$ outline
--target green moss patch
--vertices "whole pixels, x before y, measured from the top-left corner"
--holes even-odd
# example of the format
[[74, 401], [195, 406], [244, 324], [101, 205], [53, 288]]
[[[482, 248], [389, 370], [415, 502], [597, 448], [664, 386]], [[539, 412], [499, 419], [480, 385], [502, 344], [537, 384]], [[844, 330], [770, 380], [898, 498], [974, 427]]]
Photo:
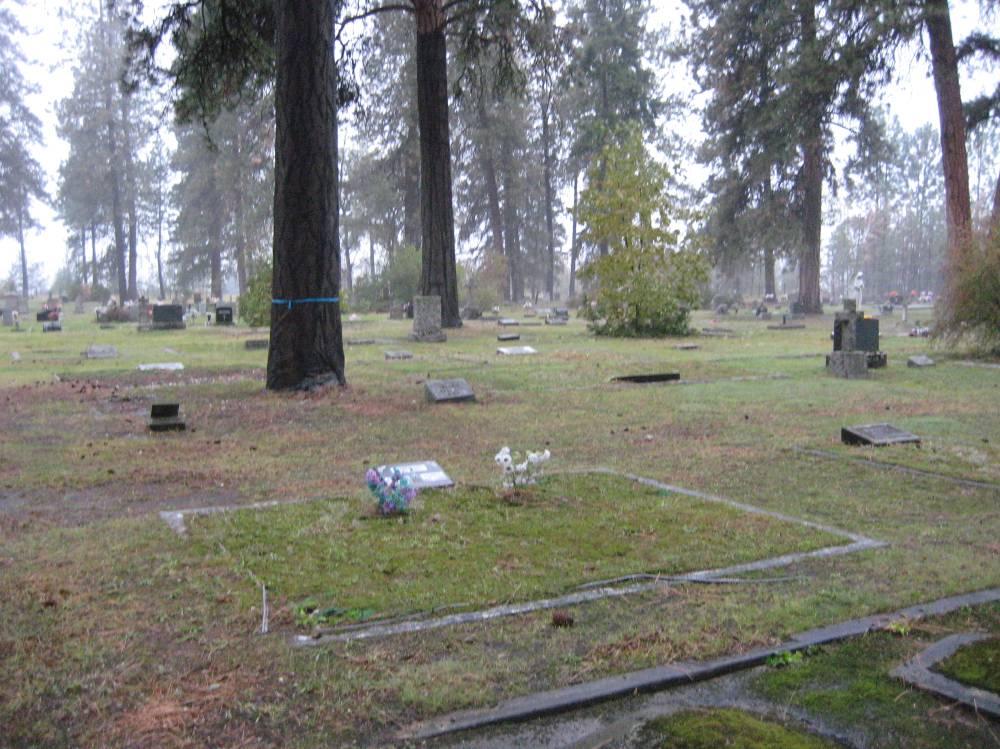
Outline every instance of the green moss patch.
[[189, 526], [197, 551], [235, 567], [259, 584], [246, 589], [254, 600], [262, 582], [274, 593], [294, 602], [311, 597], [311, 607], [322, 610], [392, 614], [443, 607], [476, 607], [557, 595], [583, 583], [637, 573], [675, 574], [748, 562], [796, 551], [807, 551], [843, 542], [833, 535], [761, 515], [644, 486], [620, 477], [588, 474], [551, 477], [509, 501], [486, 487], [423, 492], [410, 515], [403, 518], [375, 518], [369, 501], [339, 499], [194, 518]]
[[950, 657], [937, 664], [933, 670], [969, 686], [977, 687], [1000, 695], [1000, 638], [991, 638], [963, 646]]
[[766, 721], [744, 712], [731, 709], [686, 711], [653, 721], [645, 726], [643, 746], [655, 746], [673, 749], [716, 749], [720, 747], [735, 749], [834, 749], [837, 745], [825, 739], [798, 731], [777, 723]]

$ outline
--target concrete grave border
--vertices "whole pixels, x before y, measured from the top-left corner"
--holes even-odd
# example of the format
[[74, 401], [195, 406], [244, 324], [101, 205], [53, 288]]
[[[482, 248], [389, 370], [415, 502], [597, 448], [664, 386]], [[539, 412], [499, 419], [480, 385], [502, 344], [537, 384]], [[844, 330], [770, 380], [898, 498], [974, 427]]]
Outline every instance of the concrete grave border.
[[646, 592], [657, 589], [665, 583], [715, 583], [730, 582], [733, 575], [785, 567], [807, 559], [832, 557], [885, 547], [887, 543], [841, 529], [713, 495], [668, 484], [652, 479], [603, 467], [561, 473], [566, 474], [601, 474], [621, 477], [645, 486], [701, 500], [725, 505], [750, 514], [755, 514], [817, 530], [849, 540], [848, 544], [827, 547], [807, 552], [795, 552], [779, 556], [726, 567], [702, 570], [670, 576], [657, 576], [652, 581], [623, 586], [603, 585], [586, 589], [586, 583], [575, 592], [556, 597], [431, 618], [392, 622], [352, 628], [348, 631], [321, 631], [310, 635], [293, 635], [289, 642], [296, 647], [314, 647], [333, 642], [347, 642], [419, 632], [463, 624], [489, 621], [500, 618]]
[[951, 656], [964, 645], [988, 639], [992, 639], [992, 635], [977, 633], [959, 633], [947, 637], [931, 645], [905, 664], [893, 670], [890, 675], [915, 688], [961, 703], [978, 713], [984, 713], [995, 718], [1000, 718], [1000, 695], [978, 688], [966, 685], [949, 677], [931, 670], [933, 666]]
[[892, 622], [910, 622], [932, 616], [941, 616], [962, 608], [1000, 601], [1000, 588], [993, 588], [941, 599], [909, 607], [890, 613], [872, 615], [806, 631], [777, 646], [756, 649], [746, 653], [697, 662], [687, 661], [650, 668], [510, 699], [492, 708], [459, 711], [404, 728], [394, 737], [401, 741], [418, 741], [503, 723], [522, 722], [548, 715], [552, 715], [638, 694], [649, 693], [705, 680], [762, 665], [771, 657], [858, 637], [873, 631], [885, 630]]
[[1000, 484], [956, 477], [888, 462], [853, 456], [841, 455], [835, 452], [811, 448], [793, 447], [792, 451], [798, 454], [830, 460], [851, 462], [876, 468], [896, 471], [916, 476], [950, 482], [955, 484], [972, 488], [1000, 491]]

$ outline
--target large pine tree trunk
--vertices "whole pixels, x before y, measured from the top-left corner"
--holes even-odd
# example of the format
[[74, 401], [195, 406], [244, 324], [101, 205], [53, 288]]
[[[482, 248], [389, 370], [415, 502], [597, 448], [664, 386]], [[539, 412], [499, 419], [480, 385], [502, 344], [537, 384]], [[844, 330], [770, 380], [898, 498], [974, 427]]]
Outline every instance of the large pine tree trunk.
[[436, 295], [441, 297], [443, 327], [460, 327], [455, 247], [450, 154], [447, 61], [445, 33], [445, 16], [442, 0], [414, 0], [417, 29], [416, 39], [417, 101], [421, 148], [421, 185], [422, 265], [420, 289], [422, 295]]
[[573, 200], [570, 261], [569, 287], [568, 292], [570, 300], [574, 298], [576, 291], [575, 287], [577, 262], [578, 256], [578, 225], [577, 218], [579, 191], [579, 170], [574, 170], [573, 193]]
[[948, 0], [925, 0], [925, 23], [928, 34], [933, 74], [938, 106], [945, 183], [948, 244], [952, 263], [958, 259], [972, 239], [972, 224], [965, 128], [956, 55], [953, 41]]
[[93, 283], [96, 287], [98, 283], [98, 264], [96, 250], [96, 222], [92, 222], [90, 227], [91, 245], [92, 267], [92, 273]]
[[267, 389], [307, 388], [333, 381], [345, 384], [340, 304], [329, 300], [339, 297], [340, 277], [337, 148], [337, 77], [334, 42], [337, 0], [284, 0], [276, 4], [276, 112], [274, 234], [271, 330], [267, 372]]
[[28, 267], [24, 237], [23, 216], [23, 209], [20, 203], [17, 207], [17, 237], [19, 246], [22, 283], [22, 296], [26, 303], [29, 298], [29, 280]]
[[[799, 302], [806, 313], [822, 313], [820, 289], [820, 262], [822, 217], [823, 151], [822, 116], [820, 112], [807, 111], [804, 116], [806, 120], [803, 136], [803, 159], [802, 176], [803, 184], [802, 217], [803, 243], [799, 261]], [[811, 0], [800, 3], [801, 40], [804, 55], [816, 56], [816, 35], [815, 2]], [[820, 66], [817, 60], [813, 59], [807, 63], [807, 68], [817, 71]]]
[[765, 296], [770, 295], [776, 298], [775, 285], [775, 259], [773, 250], [769, 247], [764, 250], [764, 290]]
[[137, 197], [138, 186], [136, 173], [132, 132], [130, 94], [123, 91], [120, 96], [120, 107], [122, 115], [122, 152], [125, 162], [125, 180], [126, 210], [128, 221], [128, 298], [134, 300], [138, 298], [137, 283], [137, 252], [138, 230]]
[[484, 102], [480, 99], [478, 106], [479, 127], [483, 134], [479, 145], [480, 163], [487, 192], [488, 216], [491, 234], [491, 247], [496, 256], [500, 258], [504, 253], [503, 222], [501, 210], [498, 184], [493, 154], [492, 137], [492, 125]]
[[156, 253], [157, 275], [159, 294], [159, 300], [165, 299], [165, 288], [163, 272], [162, 250], [163, 244], [162, 240], [163, 218], [163, 199], [162, 192], [158, 192], [157, 217], [157, 244]]
[[503, 172], [504, 249], [507, 260], [510, 301], [519, 302], [524, 299], [524, 278], [523, 259], [520, 240], [519, 192], [516, 171], [518, 166], [515, 162], [514, 147], [511, 136], [506, 134], [501, 139], [501, 161]]
[[551, 110], [551, 93], [544, 98], [541, 114], [544, 176], [545, 208], [547, 251], [547, 256], [545, 266], [545, 289], [551, 302], [554, 298], [555, 258], [554, 201], [552, 143], [550, 118]]

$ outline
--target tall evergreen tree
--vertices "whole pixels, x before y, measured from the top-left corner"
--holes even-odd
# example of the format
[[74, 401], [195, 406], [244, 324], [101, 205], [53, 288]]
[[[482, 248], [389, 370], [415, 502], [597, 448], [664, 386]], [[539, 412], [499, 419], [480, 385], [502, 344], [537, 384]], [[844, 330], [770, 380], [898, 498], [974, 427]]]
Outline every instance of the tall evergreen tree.
[[29, 292], [29, 266], [26, 247], [25, 232], [35, 225], [32, 213], [32, 200], [47, 200], [42, 170], [30, 152], [31, 146], [40, 146], [42, 141], [40, 121], [30, 110], [25, 100], [31, 89], [20, 70], [24, 60], [16, 38], [23, 30], [9, 8], [0, 8], [0, 236], [14, 237], [19, 244], [22, 296], [27, 299]]

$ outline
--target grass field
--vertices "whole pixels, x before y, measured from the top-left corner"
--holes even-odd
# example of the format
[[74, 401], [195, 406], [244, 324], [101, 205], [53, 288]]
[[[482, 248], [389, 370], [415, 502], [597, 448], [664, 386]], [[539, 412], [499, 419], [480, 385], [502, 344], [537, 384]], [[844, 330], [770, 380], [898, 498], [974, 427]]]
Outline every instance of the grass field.
[[[64, 333], [0, 332], [0, 745], [246, 746], [379, 744], [400, 725], [451, 710], [656, 664], [748, 650], [810, 627], [1000, 583], [1000, 467], [1000, 369], [962, 365], [963, 353], [937, 351], [888, 317], [881, 326], [890, 366], [864, 381], [832, 380], [823, 370], [831, 317], [808, 319], [805, 330], [773, 331], [750, 319], [719, 318], [732, 337], [697, 337], [698, 351], [678, 351], [681, 340], [597, 340], [575, 319], [566, 327], [520, 327], [521, 342], [539, 350], [532, 357], [498, 357], [495, 324], [470, 322], [442, 344], [410, 343], [408, 323], [369, 316], [345, 325], [348, 387], [307, 394], [273, 394], [262, 389], [266, 351], [247, 351], [243, 341], [262, 334], [235, 327], [139, 334], [132, 325], [101, 331], [88, 315], [67, 316]], [[690, 569], [819, 544], [799, 527], [782, 539], [780, 523], [746, 528], [747, 516], [671, 497], [667, 515], [636, 506], [627, 515], [610, 512], [599, 499], [622, 493], [611, 484], [590, 496], [571, 480], [533, 506], [506, 507], [487, 489], [498, 481], [493, 455], [502, 447], [552, 450], [552, 471], [581, 471], [602, 466], [717, 495], [889, 542], [885, 548], [835, 558], [805, 560], [784, 571], [788, 581], [724, 586], [672, 585], [645, 594], [574, 607], [575, 627], [554, 629], [546, 612], [388, 639], [299, 651], [288, 646], [300, 601], [389, 613], [454, 604], [520, 600], [622, 572]], [[432, 494], [403, 525], [366, 518], [365, 468], [390, 462], [435, 459], [459, 484], [457, 491]], [[888, 421], [923, 437], [920, 448], [849, 449], [838, 444], [840, 426]], [[173, 533], [157, 511], [275, 500], [300, 502], [280, 509], [195, 519], [188, 538]], [[465, 377], [476, 391], [477, 403], [436, 406], [424, 402], [423, 384], [428, 377]], [[151, 402], [179, 400], [189, 427], [186, 433], [154, 435], [144, 429]], [[923, 477], [795, 451], [797, 447], [863, 457], [941, 474]], [[681, 383], [641, 386], [610, 383], [615, 374], [681, 371]], [[260, 636], [259, 578], [274, 586], [272, 635]], [[118, 359], [89, 361], [80, 354], [93, 342], [117, 346]], [[183, 372], [137, 372], [138, 363], [182, 361]], [[906, 356], [927, 351], [939, 362], [933, 369], [908, 369]], [[386, 362], [384, 350], [412, 350], [414, 359]], [[947, 477], [983, 482], [981, 487], [957, 484]], [[699, 315], [696, 329], [715, 324]]]

